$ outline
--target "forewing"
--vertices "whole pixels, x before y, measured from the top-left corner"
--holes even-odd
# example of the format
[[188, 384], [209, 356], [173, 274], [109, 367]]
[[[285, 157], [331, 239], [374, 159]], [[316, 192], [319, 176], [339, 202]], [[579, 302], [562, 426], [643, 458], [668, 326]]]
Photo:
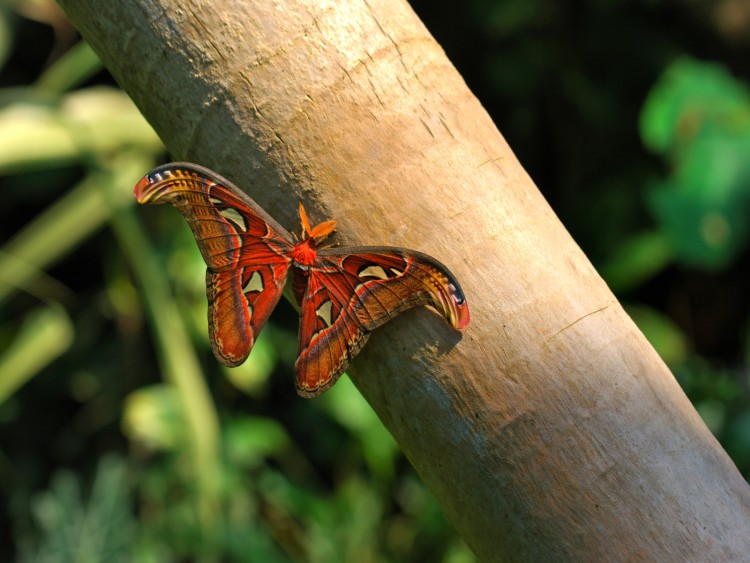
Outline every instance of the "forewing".
[[246, 359], [262, 327], [281, 296], [291, 261], [290, 254], [293, 243], [290, 235], [269, 216], [248, 196], [228, 181], [211, 171], [193, 164], [173, 163], [156, 168], [139, 181], [134, 191], [139, 203], [150, 204], [171, 203], [182, 213], [190, 226], [208, 268], [207, 283], [209, 330], [213, 351], [218, 360], [228, 366], [238, 365]]
[[436, 260], [419, 252], [396, 248], [365, 247], [342, 250], [328, 249], [319, 251], [317, 264], [309, 270], [307, 289], [302, 304], [302, 316], [300, 325], [298, 357], [295, 368], [298, 392], [304, 396], [314, 396], [328, 389], [346, 368], [349, 362], [363, 346], [370, 332], [409, 308], [420, 305], [428, 306], [443, 316], [454, 328], [463, 329], [469, 322], [468, 305], [457, 281], [447, 268]]

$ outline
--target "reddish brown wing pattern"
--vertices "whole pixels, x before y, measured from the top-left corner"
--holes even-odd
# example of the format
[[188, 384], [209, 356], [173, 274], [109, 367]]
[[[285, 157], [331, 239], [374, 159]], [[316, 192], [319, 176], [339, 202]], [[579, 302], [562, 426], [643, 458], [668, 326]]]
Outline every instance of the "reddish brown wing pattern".
[[297, 361], [295, 367], [298, 394], [307, 397], [317, 396], [333, 385], [350, 361], [364, 345], [370, 332], [405, 310], [420, 305], [428, 306], [444, 317], [454, 328], [463, 329], [469, 322], [468, 305], [457, 281], [447, 268], [434, 259], [422, 253], [396, 248], [364, 247], [347, 249], [326, 249], [319, 251], [316, 263], [309, 271], [307, 289], [302, 302]]
[[291, 263], [290, 253], [293, 246], [291, 235], [262, 210], [254, 201], [227, 180], [205, 168], [189, 163], [172, 163], [154, 169], [139, 181], [134, 191], [139, 203], [150, 204], [171, 203], [182, 213], [191, 228], [208, 268], [206, 281], [209, 306], [209, 329], [213, 351], [219, 362], [229, 366], [236, 366], [246, 359], [263, 325], [280, 298]]
[[454, 276], [441, 264], [427, 255], [399, 248], [365, 247], [342, 250], [327, 249], [317, 250], [317, 246], [335, 229], [335, 220], [311, 227], [302, 206], [299, 211], [304, 228], [303, 239], [295, 245], [290, 235], [259, 207], [254, 201], [225, 179], [205, 168], [188, 163], [173, 163], [156, 168], [138, 182], [134, 192], [139, 203], [170, 203], [179, 209], [190, 225], [207, 266], [207, 289], [209, 304], [209, 329], [213, 350], [218, 360], [228, 366], [238, 365], [246, 359], [263, 325], [280, 298], [290, 267], [294, 266], [294, 292], [302, 307], [298, 357], [295, 368], [299, 395], [310, 397], [320, 394], [333, 384], [365, 343], [371, 331], [405, 310], [418, 305], [430, 307], [443, 316], [454, 328], [463, 329], [469, 322], [468, 305]]

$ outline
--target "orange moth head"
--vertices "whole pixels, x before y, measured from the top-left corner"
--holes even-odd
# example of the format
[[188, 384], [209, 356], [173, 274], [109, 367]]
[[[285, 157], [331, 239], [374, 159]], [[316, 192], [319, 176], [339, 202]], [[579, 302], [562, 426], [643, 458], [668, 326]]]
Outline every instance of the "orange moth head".
[[334, 231], [336, 226], [336, 221], [332, 220], [326, 221], [311, 228], [307, 215], [301, 202], [299, 205], [299, 211], [302, 228], [302, 239], [311, 238], [315, 240], [316, 245], [321, 243], [324, 239]]

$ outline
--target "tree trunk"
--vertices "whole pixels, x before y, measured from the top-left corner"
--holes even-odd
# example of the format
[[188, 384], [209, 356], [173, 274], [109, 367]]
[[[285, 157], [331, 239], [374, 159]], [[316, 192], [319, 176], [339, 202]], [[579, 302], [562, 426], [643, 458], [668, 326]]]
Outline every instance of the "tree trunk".
[[446, 264], [460, 280], [471, 307], [472, 323], [461, 336], [427, 310], [410, 311], [376, 332], [350, 369], [350, 375], [444, 508], [445, 513], [480, 560], [737, 560], [750, 554], [750, 489], [697, 414], [670, 373], [550, 209], [490, 119], [405, 0], [301, 1], [59, 0], [66, 12], [156, 129], [175, 157], [210, 166], [240, 185], [284, 226], [297, 230], [296, 200], [308, 205], [313, 222], [335, 217], [341, 243], [405, 246], [427, 252]]

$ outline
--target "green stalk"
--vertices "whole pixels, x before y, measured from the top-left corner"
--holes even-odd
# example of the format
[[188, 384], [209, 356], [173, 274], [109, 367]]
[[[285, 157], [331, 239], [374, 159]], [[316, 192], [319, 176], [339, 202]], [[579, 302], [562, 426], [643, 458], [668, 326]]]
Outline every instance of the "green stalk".
[[74, 329], [68, 315], [61, 307], [51, 306], [43, 306], [29, 313], [11, 344], [0, 355], [0, 405], [6, 400], [19, 388], [55, 359], [69, 349], [74, 337]]
[[3, 247], [0, 253], [0, 304], [18, 289], [27, 287], [39, 278], [44, 272], [45, 268], [61, 259], [102, 226], [107, 219], [109, 210], [97, 186], [101, 179], [96, 175], [90, 175], [54, 204], [39, 215]]
[[[199, 517], [210, 546], [216, 546], [221, 525], [219, 482], [220, 470], [218, 416], [188, 335], [166, 279], [163, 274], [163, 268], [148, 240], [141, 223], [136, 216], [132, 205], [118, 203], [119, 198], [111, 197], [113, 207], [110, 223], [140, 285], [156, 340], [165, 379], [175, 387], [181, 399], [188, 429], [195, 478], [197, 484]], [[149, 169], [144, 159], [130, 159], [126, 164], [113, 166], [109, 192], [131, 191], [137, 179]]]

